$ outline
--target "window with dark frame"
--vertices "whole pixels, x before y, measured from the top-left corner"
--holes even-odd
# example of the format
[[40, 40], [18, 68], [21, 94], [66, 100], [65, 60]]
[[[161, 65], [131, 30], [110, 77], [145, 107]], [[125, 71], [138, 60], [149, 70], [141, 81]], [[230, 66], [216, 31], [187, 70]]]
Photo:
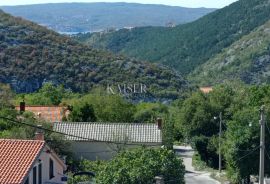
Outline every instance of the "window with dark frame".
[[41, 162], [38, 166], [38, 184], [42, 184], [42, 164]]
[[28, 176], [24, 184], [29, 184], [29, 178]]
[[33, 169], [33, 184], [37, 184], [37, 168], [35, 166]]
[[54, 163], [52, 159], [50, 159], [49, 164], [49, 177], [51, 180], [54, 176]]

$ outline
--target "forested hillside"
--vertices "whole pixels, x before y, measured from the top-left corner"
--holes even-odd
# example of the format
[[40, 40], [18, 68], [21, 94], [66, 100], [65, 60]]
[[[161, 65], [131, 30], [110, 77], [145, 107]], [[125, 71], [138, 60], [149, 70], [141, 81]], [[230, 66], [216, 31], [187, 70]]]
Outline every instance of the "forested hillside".
[[83, 39], [79, 37], [78, 39], [84, 42], [99, 48], [104, 48], [114, 52], [124, 54], [128, 56], [151, 61], [161, 63], [176, 69], [182, 73], [187, 74], [194, 70], [198, 66], [202, 64], [218, 53], [224, 48], [229, 46], [234, 42], [238, 40], [244, 35], [248, 34], [255, 28], [262, 25], [268, 20], [270, 19], [270, 0], [239, 0], [229, 6], [209, 14], [194, 22], [172, 28], [150, 27], [132, 29], [131, 31], [127, 30], [122, 30], [115, 32], [101, 35], [99, 34], [92, 34], [88, 35], [88, 40], [86, 35], [82, 35]]
[[190, 77], [191, 80], [199, 84], [209, 85], [213, 85], [221, 82], [225, 80], [241, 80], [249, 84], [256, 84], [269, 83], [270, 81], [270, 20], [268, 22], [256, 29], [251, 33], [243, 37], [238, 41], [233, 44], [229, 47], [225, 49], [219, 54], [213, 58], [208, 61], [203, 65], [194, 71]]
[[117, 29], [127, 27], [150, 26], [164, 26], [172, 24], [181, 24], [193, 21], [215, 10], [216, 9], [198, 8], [188, 8], [159, 5], [153, 5], [130, 3], [54, 3], [52, 4], [42, 4], [18, 6], [8, 6], [2, 7], [3, 10], [13, 15], [22, 17], [35, 22], [46, 26], [56, 31], [65, 32], [89, 32], [106, 30], [110, 28]]
[[0, 10], [0, 82], [11, 84], [12, 88], [19, 92], [32, 92], [40, 88], [44, 82], [51, 82], [54, 84], [64, 84], [65, 87], [77, 92], [86, 92], [96, 86], [106, 87], [109, 84], [135, 84], [142, 83], [148, 86], [148, 90], [155, 96], [167, 98], [174, 97], [180, 94], [187, 88], [187, 83], [180, 75], [164, 67], [129, 59], [124, 57], [118, 56], [105, 52], [96, 50], [81, 44], [69, 38], [60, 35], [36, 24], [19, 18], [15, 18], [7, 14]]

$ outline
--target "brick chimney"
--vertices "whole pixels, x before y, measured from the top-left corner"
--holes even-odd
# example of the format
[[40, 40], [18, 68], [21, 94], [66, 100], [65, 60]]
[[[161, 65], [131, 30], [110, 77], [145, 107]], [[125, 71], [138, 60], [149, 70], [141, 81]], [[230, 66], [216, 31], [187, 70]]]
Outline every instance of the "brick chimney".
[[35, 140], [45, 141], [44, 140], [44, 133], [42, 129], [41, 130], [42, 125], [39, 125], [37, 126], [41, 128], [37, 128], [35, 135]]
[[161, 118], [157, 118], [157, 125], [159, 130], [163, 129], [162, 128], [162, 119]]
[[20, 112], [25, 112], [25, 102], [23, 101], [21, 102], [20, 103]]

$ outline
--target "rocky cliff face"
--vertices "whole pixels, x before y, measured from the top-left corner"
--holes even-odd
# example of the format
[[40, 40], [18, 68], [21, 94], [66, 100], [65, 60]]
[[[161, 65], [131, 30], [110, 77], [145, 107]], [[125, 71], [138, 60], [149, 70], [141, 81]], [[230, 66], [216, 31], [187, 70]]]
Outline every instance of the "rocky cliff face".
[[219, 83], [225, 80], [229, 80], [236, 79], [241, 80], [249, 84], [255, 84], [270, 83], [270, 20], [268, 22], [256, 29], [252, 32], [250, 34], [246, 35], [236, 42], [211, 59], [202, 66], [197, 69], [191, 76], [190, 74], [190, 79], [199, 84], [211, 85]]

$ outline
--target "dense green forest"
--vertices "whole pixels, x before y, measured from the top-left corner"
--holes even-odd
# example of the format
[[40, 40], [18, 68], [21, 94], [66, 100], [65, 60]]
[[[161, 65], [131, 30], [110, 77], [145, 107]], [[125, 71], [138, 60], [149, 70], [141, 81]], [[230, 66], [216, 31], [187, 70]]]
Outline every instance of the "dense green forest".
[[0, 82], [11, 84], [11, 87], [17, 92], [32, 92], [40, 88], [44, 82], [51, 82], [56, 85], [63, 84], [65, 88], [70, 89], [76, 92], [86, 92], [97, 86], [105, 88], [109, 85], [124, 84], [146, 84], [148, 93], [145, 98], [152, 101], [155, 97], [162, 98], [174, 98], [182, 94], [182, 92], [188, 88], [187, 82], [177, 73], [167, 68], [135, 60], [120, 56], [116, 56], [110, 53], [94, 49], [76, 42], [68, 37], [62, 36], [56, 33], [34, 23], [19, 18], [15, 18], [9, 15], [0, 10]]
[[[197, 159], [204, 162], [207, 166], [218, 169], [219, 137], [219, 125], [220, 121], [219, 114], [222, 113], [222, 135], [221, 141], [222, 165], [229, 181], [234, 184], [243, 183], [250, 183], [250, 175], [258, 176], [259, 170], [260, 125], [259, 123], [260, 115], [260, 107], [265, 104], [265, 111], [266, 119], [269, 119], [270, 112], [270, 108], [269, 104], [270, 86], [266, 85], [257, 86], [253, 85], [247, 85], [237, 82], [227, 83], [216, 86], [213, 91], [208, 94], [204, 94], [200, 92], [194, 92], [179, 105], [179, 110], [174, 121], [174, 125], [177, 130], [176, 132], [181, 132], [182, 136], [190, 141], [191, 145], [197, 152]], [[270, 124], [268, 120], [266, 123], [267, 128], [266, 133], [266, 150], [270, 150]], [[269, 176], [270, 170], [270, 164], [265, 164], [265, 174]], [[270, 157], [265, 156], [266, 163], [270, 162]]]
[[[72, 110], [69, 121], [81, 121], [86, 122], [90, 121], [105, 122], [121, 122], [154, 123], [158, 117], [162, 117], [167, 116], [169, 112], [173, 108], [168, 108], [168, 106], [163, 104], [159, 102], [155, 103], [139, 102], [141, 103], [134, 104], [128, 101], [119, 95], [108, 95], [107, 93], [100, 89], [91, 90], [89, 93], [84, 94], [74, 93], [70, 91], [65, 89], [62, 85], [56, 86], [51, 83], [45, 83], [37, 92], [25, 94], [21, 94], [13, 95], [12, 101], [14, 105], [19, 105], [20, 102], [25, 101], [27, 105], [58, 105], [69, 106]], [[91, 119], [84, 118], [84, 113], [87, 117], [91, 117]], [[81, 112], [85, 109], [89, 109], [83, 113]]]
[[17, 6], [6, 6], [0, 7], [6, 12], [15, 16], [19, 16], [50, 28], [56, 31], [63, 32], [84, 32], [105, 31], [109, 29], [118, 29], [126, 27], [153, 26], [166, 26], [172, 24], [176, 25], [193, 21], [215, 10], [211, 8], [188, 8], [173, 6], [147, 4], [127, 3], [104, 3], [63, 3], [41, 4]]
[[234, 43], [229, 47], [225, 49], [220, 53], [195, 70], [189, 77], [190, 81], [203, 85], [212, 85], [220, 83], [226, 80], [241, 80], [249, 84], [255, 84], [270, 83], [270, 76], [269, 72], [270, 68], [270, 21], [269, 21], [249, 34], [244, 36], [238, 41]]
[[224, 48], [229, 46], [243, 36], [249, 33], [255, 28], [264, 24], [270, 17], [270, 4], [268, 0], [240, 0], [222, 9], [216, 11], [205, 16], [194, 22], [178, 26], [174, 28], [151, 27], [137, 28], [130, 30], [122, 30], [106, 34], [94, 34], [82, 35], [83, 39], [77, 38], [83, 42], [98, 48], [104, 48], [114, 52], [124, 54], [128, 56], [144, 60], [161, 63], [176, 69], [184, 74], [188, 74], [196, 68], [218, 53]]

